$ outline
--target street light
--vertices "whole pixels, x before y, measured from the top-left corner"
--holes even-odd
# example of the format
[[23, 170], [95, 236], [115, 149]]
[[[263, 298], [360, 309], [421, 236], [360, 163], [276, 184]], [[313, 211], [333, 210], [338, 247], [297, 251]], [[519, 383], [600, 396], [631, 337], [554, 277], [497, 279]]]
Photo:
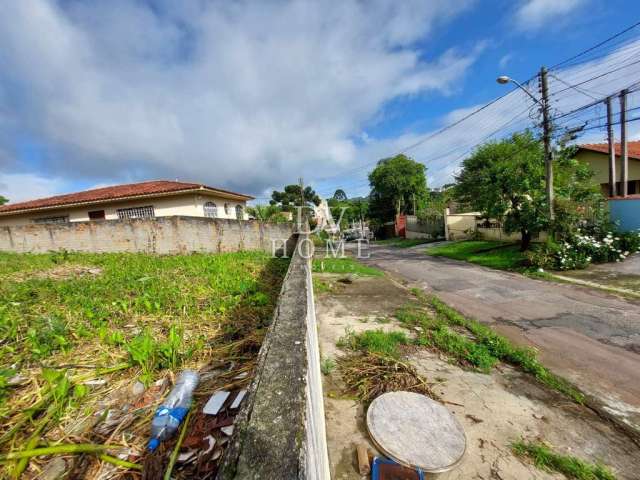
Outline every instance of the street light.
[[507, 84], [510, 82], [514, 83], [514, 84], [522, 90], [531, 98], [537, 103], [541, 105], [542, 105], [542, 102], [531, 94], [521, 83], [514, 79], [508, 76], [504, 75], [497, 77], [496, 81], [500, 84]]
[[546, 196], [548, 207], [548, 213], [550, 221], [554, 219], [554, 214], [553, 167], [553, 154], [551, 146], [551, 133], [552, 129], [551, 120], [549, 109], [549, 100], [547, 80], [547, 71], [545, 67], [542, 67], [539, 76], [542, 98], [538, 99], [533, 95], [518, 81], [508, 76], [504, 75], [497, 77], [496, 81], [500, 84], [508, 84], [510, 81], [523, 91], [541, 107], [543, 119], [543, 135], [545, 164]]

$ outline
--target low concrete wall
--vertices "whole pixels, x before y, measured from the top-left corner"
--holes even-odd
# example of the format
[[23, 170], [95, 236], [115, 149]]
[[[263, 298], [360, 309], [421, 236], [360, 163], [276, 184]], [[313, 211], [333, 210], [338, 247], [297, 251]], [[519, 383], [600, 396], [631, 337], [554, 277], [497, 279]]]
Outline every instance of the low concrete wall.
[[272, 479], [292, 480], [296, 479], [325, 480], [330, 478], [325, 429], [319, 352], [311, 275], [310, 260], [300, 253], [307, 253], [310, 241], [307, 236], [301, 236], [283, 284], [276, 312], [260, 351], [256, 375], [250, 389], [247, 402], [236, 420], [236, 429], [217, 478], [221, 480]]
[[245, 250], [260, 250], [271, 251], [273, 240], [279, 246], [293, 235], [293, 223], [274, 224], [248, 221], [175, 216], [150, 219], [124, 220], [111, 220], [95, 222], [76, 222], [65, 224], [35, 224], [0, 227], [0, 251], [9, 251], [21, 253], [38, 253], [61, 250], [91, 252], [140, 252], [160, 254], [179, 254], [193, 252], [219, 252]]

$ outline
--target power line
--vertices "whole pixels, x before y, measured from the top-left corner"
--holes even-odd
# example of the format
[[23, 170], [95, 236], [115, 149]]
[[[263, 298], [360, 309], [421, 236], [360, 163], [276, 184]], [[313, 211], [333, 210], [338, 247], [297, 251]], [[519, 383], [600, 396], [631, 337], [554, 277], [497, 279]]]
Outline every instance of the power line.
[[640, 22], [638, 22], [615, 34], [595, 45], [573, 56], [550, 67], [550, 69], [555, 69], [562, 65], [567, 63], [580, 57], [602, 46], [628, 32], [640, 25]]

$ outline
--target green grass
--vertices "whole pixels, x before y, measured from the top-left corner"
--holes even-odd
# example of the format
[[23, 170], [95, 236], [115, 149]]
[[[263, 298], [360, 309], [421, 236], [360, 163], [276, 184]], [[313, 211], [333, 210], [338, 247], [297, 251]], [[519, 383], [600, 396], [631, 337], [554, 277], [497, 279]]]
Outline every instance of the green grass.
[[335, 368], [336, 366], [336, 361], [331, 358], [324, 358], [321, 360], [320, 367], [321, 371], [325, 376], [330, 374]]
[[343, 258], [320, 258], [314, 259], [312, 264], [313, 272], [320, 273], [351, 274], [359, 276], [382, 276], [383, 272], [375, 268], [364, 265], [349, 257]]
[[429, 255], [439, 257], [445, 257], [469, 262], [492, 268], [506, 270], [521, 270], [524, 266], [525, 257], [521, 251], [519, 245], [508, 243], [489, 241], [461, 241], [445, 245], [438, 246], [430, 248], [425, 252]]
[[559, 454], [555, 452], [546, 445], [540, 442], [534, 442], [516, 441], [511, 446], [512, 450], [516, 455], [531, 459], [536, 467], [548, 471], [555, 471], [563, 474], [568, 478], [574, 480], [616, 480], [616, 476], [607, 467], [600, 463], [590, 463], [573, 456]]
[[347, 330], [344, 337], [338, 339], [338, 346], [342, 348], [347, 348], [367, 353], [371, 353], [396, 358], [399, 356], [399, 345], [405, 345], [409, 343], [409, 339], [404, 331], [385, 331], [381, 329], [375, 330], [367, 330], [361, 333], [357, 334], [351, 330]]
[[[459, 359], [469, 363], [481, 371], [487, 372], [499, 361], [507, 362], [534, 376], [538, 381], [570, 398], [577, 403], [584, 404], [584, 395], [568, 382], [552, 373], [539, 361], [535, 350], [514, 345], [506, 338], [496, 333], [489, 327], [473, 319], [464, 316], [434, 296], [426, 296], [420, 289], [411, 290], [418, 300], [418, 304], [411, 304], [398, 311], [396, 315], [401, 322], [411, 325], [419, 325], [423, 329], [422, 342], [437, 347]], [[435, 314], [435, 318], [421, 308], [420, 305], [429, 306]], [[471, 335], [464, 335], [452, 328], [462, 329]]]
[[429, 243], [435, 240], [423, 239], [417, 239], [395, 238], [389, 238], [391, 239], [377, 240], [372, 243], [378, 245], [391, 246], [401, 248], [408, 248], [419, 245]]
[[[137, 378], [147, 384], [171, 371], [189, 367], [198, 368], [211, 360], [220, 361], [227, 355], [238, 355], [248, 361], [254, 358], [272, 315], [288, 262], [260, 252], [158, 256], [139, 254], [92, 254], [64, 253], [33, 255], [0, 253], [0, 399], [0, 453], [15, 441], [17, 446], [35, 432], [32, 419], [20, 424], [24, 412], [34, 411], [37, 421], [47, 420], [41, 436], [54, 429], [59, 418], [78, 418], [90, 413], [93, 403], [109, 394], [114, 385], [133, 383]], [[105, 384], [88, 388], [77, 379], [101, 377], [99, 373], [110, 367], [117, 367], [117, 373], [110, 372]], [[29, 379], [24, 385], [10, 386], [8, 379], [17, 374]], [[53, 396], [57, 409], [47, 417], [48, 404], [40, 400]], [[136, 423], [148, 420], [148, 416], [140, 415]], [[136, 425], [137, 432], [147, 431], [144, 426]], [[9, 431], [11, 441], [1, 440]], [[94, 273], [87, 273], [87, 267], [95, 269]]]

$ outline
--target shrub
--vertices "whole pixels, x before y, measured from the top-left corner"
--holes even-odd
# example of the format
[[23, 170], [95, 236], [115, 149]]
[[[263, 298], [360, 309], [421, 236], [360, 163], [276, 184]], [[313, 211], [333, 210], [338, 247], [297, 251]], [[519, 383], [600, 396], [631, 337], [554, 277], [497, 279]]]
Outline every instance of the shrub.
[[548, 241], [544, 244], [527, 253], [528, 260], [532, 266], [548, 269], [558, 270], [585, 269], [590, 263], [619, 262], [624, 260], [631, 254], [640, 251], [640, 232], [608, 232], [600, 234], [596, 232], [587, 232], [579, 230], [561, 242]]

